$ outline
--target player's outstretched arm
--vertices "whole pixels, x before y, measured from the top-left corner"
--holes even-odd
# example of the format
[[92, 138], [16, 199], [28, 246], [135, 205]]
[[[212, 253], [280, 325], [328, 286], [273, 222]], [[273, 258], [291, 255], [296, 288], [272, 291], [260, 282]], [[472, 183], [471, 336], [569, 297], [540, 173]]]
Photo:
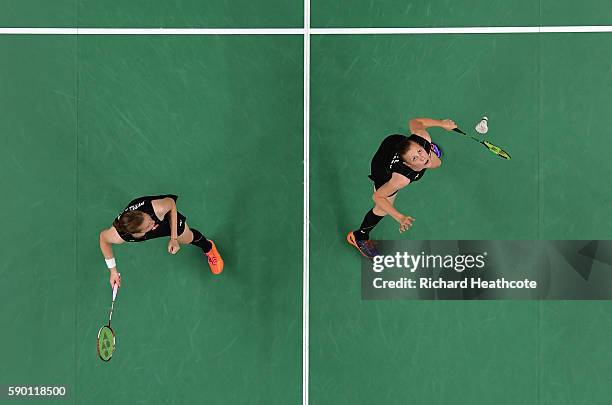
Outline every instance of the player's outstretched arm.
[[426, 129], [434, 127], [439, 127], [449, 131], [457, 127], [454, 121], [450, 119], [439, 120], [428, 118], [414, 118], [409, 121], [409, 126], [411, 133], [421, 136], [431, 142], [431, 138]]
[[105, 259], [105, 261], [110, 273], [110, 283], [112, 287], [116, 283], [120, 286], [121, 282], [120, 275], [118, 272], [111, 245], [124, 243], [123, 239], [119, 235], [115, 228], [111, 227], [100, 232], [99, 242], [101, 251]]

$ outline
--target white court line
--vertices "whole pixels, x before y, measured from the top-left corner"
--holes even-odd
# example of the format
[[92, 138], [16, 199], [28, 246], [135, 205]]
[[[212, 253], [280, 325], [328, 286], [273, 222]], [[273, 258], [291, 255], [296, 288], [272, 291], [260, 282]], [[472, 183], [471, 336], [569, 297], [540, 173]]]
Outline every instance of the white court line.
[[[375, 35], [380, 34], [384, 35], [397, 34], [411, 35], [432, 34], [507, 34], [530, 33], [585, 33], [612, 32], [612, 26], [518, 26], [514, 27], [447, 27], [425, 28], [294, 28], [161, 28], [0, 28], [0, 35], [128, 35], [302, 35], [306, 38], [312, 35]], [[305, 15], [305, 19], [310, 17]]]
[[535, 26], [529, 27], [449, 27], [429, 28], [425, 27], [419, 28], [319, 28], [311, 30], [313, 34], [322, 35], [364, 35], [381, 34], [385, 35], [396, 34], [410, 35], [433, 34], [481, 34], [504, 33], [539, 33], [541, 27]]
[[310, 0], [304, 0], [304, 28], [303, 32], [304, 60], [304, 155], [304, 187], [303, 192], [304, 196], [303, 241], [303, 323], [302, 369], [302, 405], [309, 405], [309, 201], [309, 155], [310, 157], [309, 147], [310, 81]]
[[241, 28], [237, 29], [231, 28], [0, 28], [0, 34], [29, 35], [304, 35], [304, 28]]
[[0, 28], [0, 35], [303, 35], [304, 39], [304, 142], [303, 149], [304, 169], [303, 253], [303, 364], [302, 375], [303, 405], [308, 405], [309, 397], [308, 389], [309, 381], [309, 127], [310, 65], [310, 35], [379, 35], [400, 34], [409, 35], [432, 34], [504, 34], [537, 33], [579, 33], [612, 32], [612, 26], [569, 26], [495, 27], [451, 27], [429, 28], [310, 28], [310, 0], [305, 0], [304, 19], [304, 28], [255, 28], [237, 29], [215, 28], [63, 28]]
[[421, 28], [315, 28], [311, 29], [311, 34], [318, 35], [361, 35], [384, 34], [410, 34], [414, 35], [425, 34], [488, 34], [521, 33], [542, 33], [569, 32], [573, 33], [604, 32], [612, 32], [612, 26], [520, 26], [515, 27], [457, 27]]
[[612, 32], [612, 26], [544, 26], [540, 28], [542, 33], [578, 33], [601, 32]]

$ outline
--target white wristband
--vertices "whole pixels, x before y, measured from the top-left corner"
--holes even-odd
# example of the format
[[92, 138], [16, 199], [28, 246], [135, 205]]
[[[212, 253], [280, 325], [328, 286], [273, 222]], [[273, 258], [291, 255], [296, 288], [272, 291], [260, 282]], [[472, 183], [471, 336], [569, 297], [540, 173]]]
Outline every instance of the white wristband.
[[115, 258], [110, 258], [112, 259], [105, 259], [106, 264], [109, 270], [116, 267], [116, 263]]

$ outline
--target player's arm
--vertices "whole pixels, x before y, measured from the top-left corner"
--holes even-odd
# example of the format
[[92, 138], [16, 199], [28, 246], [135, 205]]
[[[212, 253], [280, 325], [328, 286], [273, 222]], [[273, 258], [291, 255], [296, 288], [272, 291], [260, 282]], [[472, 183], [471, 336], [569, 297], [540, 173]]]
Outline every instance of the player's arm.
[[177, 210], [175, 201], [171, 198], [167, 197], [165, 198], [152, 201], [152, 205], [154, 210], [156, 214], [159, 218], [163, 218], [168, 213], [170, 213], [170, 223], [171, 233], [170, 238], [168, 244], [168, 252], [171, 254], [176, 254], [180, 250], [180, 246], [178, 242], [177, 227]]
[[431, 143], [431, 138], [426, 129], [434, 127], [439, 127], [449, 131], [457, 127], [454, 121], [450, 119], [438, 120], [433, 119], [429, 118], [417, 118], [409, 120], [409, 128], [412, 134], [418, 135], [426, 139]]
[[171, 239], [175, 239], [178, 237], [177, 232], [177, 209], [175, 201], [171, 198], [167, 197], [162, 199], [153, 200], [152, 203], [153, 208], [158, 218], [164, 218], [167, 213], [170, 213], [170, 217]]
[[372, 197], [376, 205], [400, 223], [400, 232], [407, 230], [412, 224], [414, 218], [404, 215], [395, 209], [392, 203], [386, 197], [405, 187], [410, 183], [410, 179], [397, 173], [393, 173], [391, 179], [377, 190], [375, 192]]
[[113, 226], [100, 232], [99, 240], [100, 248], [110, 273], [110, 279], [111, 287], [115, 282], [120, 286], [121, 281], [119, 273], [117, 272], [117, 268], [112, 249], [112, 244], [121, 244], [125, 242], [119, 235], [117, 231]]

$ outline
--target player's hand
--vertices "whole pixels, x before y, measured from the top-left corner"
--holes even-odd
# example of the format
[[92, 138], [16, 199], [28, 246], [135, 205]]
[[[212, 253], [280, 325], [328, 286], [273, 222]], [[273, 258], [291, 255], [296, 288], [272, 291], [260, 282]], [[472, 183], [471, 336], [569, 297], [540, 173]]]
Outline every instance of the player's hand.
[[453, 120], [449, 119], [442, 120], [441, 127], [448, 131], [455, 129], [457, 126], [455, 122]]
[[174, 255], [175, 254], [180, 250], [180, 246], [177, 240], [172, 238], [171, 238], [168, 243], [168, 251], [169, 253]]
[[404, 216], [402, 215], [399, 219], [398, 221], [400, 225], [399, 232], [402, 233], [410, 229], [413, 223], [414, 219], [413, 217], [408, 216]]
[[121, 285], [121, 278], [120, 273], [118, 273], [116, 269], [112, 269], [110, 273], [110, 284], [112, 289], [115, 283], [118, 285], [119, 288]]

